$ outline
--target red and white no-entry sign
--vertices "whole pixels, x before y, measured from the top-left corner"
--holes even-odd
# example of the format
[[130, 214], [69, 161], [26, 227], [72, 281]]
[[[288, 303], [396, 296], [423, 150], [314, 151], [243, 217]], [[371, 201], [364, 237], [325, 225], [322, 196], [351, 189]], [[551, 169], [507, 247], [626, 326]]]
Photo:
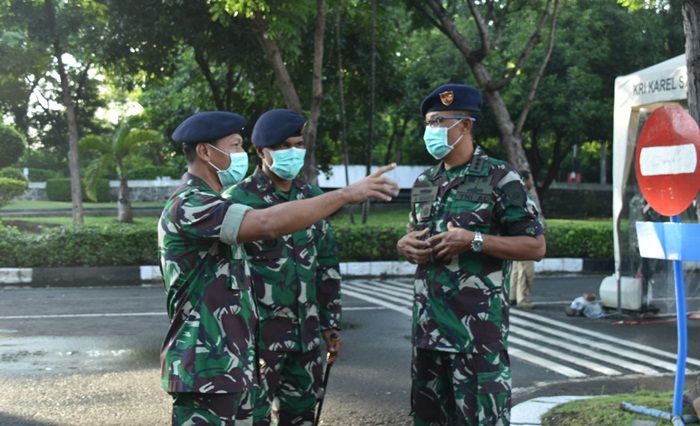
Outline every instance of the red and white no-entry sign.
[[648, 118], [641, 132], [636, 149], [635, 160], [637, 181], [642, 194], [654, 210], [665, 216], [678, 215], [688, 208], [700, 189], [700, 128], [690, 114], [680, 106], [664, 106], [655, 110]]

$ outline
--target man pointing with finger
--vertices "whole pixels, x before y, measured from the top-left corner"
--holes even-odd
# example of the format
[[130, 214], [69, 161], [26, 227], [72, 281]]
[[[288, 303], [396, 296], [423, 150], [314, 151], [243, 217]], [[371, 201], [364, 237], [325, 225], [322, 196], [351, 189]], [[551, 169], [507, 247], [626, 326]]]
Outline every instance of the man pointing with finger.
[[536, 205], [528, 198], [518, 172], [507, 163], [490, 157], [479, 147], [474, 145], [472, 132], [482, 104], [481, 93], [470, 85], [447, 84], [437, 88], [422, 101], [421, 112], [425, 119], [424, 143], [429, 153], [441, 162], [419, 176], [412, 187], [409, 232], [397, 242], [397, 249], [401, 255], [417, 265], [413, 311], [412, 410], [415, 425], [442, 424], [496, 425], [509, 423], [511, 378], [507, 346], [508, 324], [508, 295], [503, 291], [503, 260], [540, 260], [545, 254], [545, 242]]
[[223, 189], [238, 182], [247, 172], [247, 157], [242, 147], [245, 119], [237, 114], [221, 110], [197, 113], [183, 121], [173, 133], [173, 140], [182, 144], [188, 168], [181, 184], [166, 203], [158, 224], [158, 243], [160, 263], [165, 288], [170, 325], [161, 350], [161, 381], [164, 388], [173, 398], [172, 425], [224, 424], [233, 426], [236, 421], [250, 419], [255, 390], [258, 386], [258, 366], [256, 355], [258, 316], [250, 281], [251, 277], [243, 244], [261, 240], [273, 240], [310, 227], [348, 203], [357, 203], [370, 199], [389, 200], [398, 193], [396, 183], [380, 175], [396, 167], [386, 166], [360, 181], [341, 189], [305, 199], [259, 209], [222, 198]]

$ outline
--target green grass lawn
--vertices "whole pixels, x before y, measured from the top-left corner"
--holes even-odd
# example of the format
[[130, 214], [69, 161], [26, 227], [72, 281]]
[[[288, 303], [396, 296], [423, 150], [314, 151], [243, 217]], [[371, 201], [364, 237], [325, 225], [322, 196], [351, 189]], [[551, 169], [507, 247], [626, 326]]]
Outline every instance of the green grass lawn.
[[[649, 416], [624, 411], [619, 407], [622, 401], [670, 412], [673, 400], [673, 392], [664, 392], [660, 393], [643, 390], [635, 393], [600, 397], [570, 402], [554, 408], [543, 415], [542, 420], [542, 426], [557, 426], [561, 425], [574, 426], [630, 426], [634, 420], [641, 420], [658, 421], [662, 424], [670, 424]], [[694, 414], [690, 410], [683, 414]]]
[[[72, 204], [69, 202], [47, 201], [13, 201], [0, 209], [5, 211], [12, 210], [39, 210], [62, 209], [68, 209], [72, 208]], [[93, 208], [117, 208], [117, 202], [103, 202], [99, 203], [89, 202], [84, 202], [82, 207], [86, 209]], [[154, 201], [152, 202], [136, 202], [132, 203], [132, 207], [161, 207], [164, 205], [164, 201]]]

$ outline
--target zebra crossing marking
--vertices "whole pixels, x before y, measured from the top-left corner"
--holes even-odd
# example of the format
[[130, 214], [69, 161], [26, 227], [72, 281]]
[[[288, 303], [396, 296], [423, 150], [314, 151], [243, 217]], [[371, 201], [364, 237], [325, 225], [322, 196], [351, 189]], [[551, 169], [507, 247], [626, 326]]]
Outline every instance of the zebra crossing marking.
[[[571, 378], [588, 377], [587, 373], [560, 363], [557, 360], [606, 376], [618, 376], [624, 374], [620, 369], [649, 376], [663, 374], [658, 370], [675, 371], [675, 364], [649, 355], [654, 355], [675, 360], [675, 354], [652, 347], [589, 330], [546, 317], [517, 309], [510, 309], [511, 330], [509, 354], [514, 357], [526, 362]], [[344, 283], [343, 293], [356, 298], [388, 308], [408, 316], [412, 316], [413, 294], [413, 282], [394, 280], [353, 280]], [[700, 360], [688, 357], [688, 364], [700, 366]], [[549, 359], [537, 354], [548, 355]], [[586, 360], [575, 355], [583, 355]]]

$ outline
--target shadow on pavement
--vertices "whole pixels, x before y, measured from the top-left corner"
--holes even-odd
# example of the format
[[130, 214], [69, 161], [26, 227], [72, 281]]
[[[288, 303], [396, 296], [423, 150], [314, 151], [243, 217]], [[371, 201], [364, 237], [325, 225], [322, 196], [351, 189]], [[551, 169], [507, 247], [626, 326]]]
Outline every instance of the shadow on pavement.
[[59, 423], [53, 423], [41, 421], [34, 420], [20, 417], [6, 413], [0, 412], [0, 424], [6, 426], [55, 426]]

